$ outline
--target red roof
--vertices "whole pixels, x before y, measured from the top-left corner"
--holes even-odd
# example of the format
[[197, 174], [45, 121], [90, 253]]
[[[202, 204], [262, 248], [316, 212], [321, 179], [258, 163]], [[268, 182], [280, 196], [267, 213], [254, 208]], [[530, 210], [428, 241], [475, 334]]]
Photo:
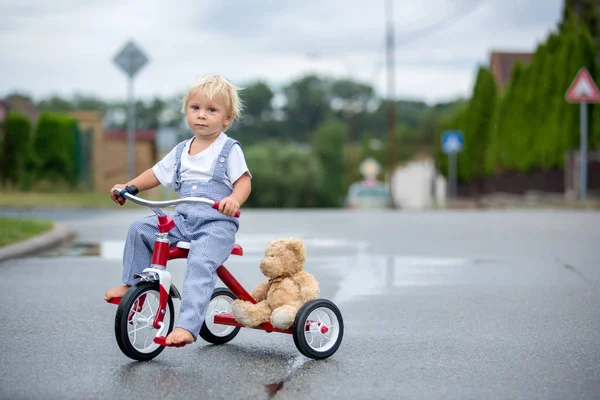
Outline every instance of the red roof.
[[500, 89], [504, 88], [508, 83], [511, 77], [512, 69], [517, 62], [526, 65], [532, 61], [533, 54], [531, 53], [507, 52], [493, 51], [490, 58], [490, 68], [497, 84]]
[[[155, 141], [157, 132], [156, 130], [135, 130], [135, 140], [146, 140]], [[106, 138], [112, 139], [127, 140], [127, 130], [105, 130], [104, 134]]]

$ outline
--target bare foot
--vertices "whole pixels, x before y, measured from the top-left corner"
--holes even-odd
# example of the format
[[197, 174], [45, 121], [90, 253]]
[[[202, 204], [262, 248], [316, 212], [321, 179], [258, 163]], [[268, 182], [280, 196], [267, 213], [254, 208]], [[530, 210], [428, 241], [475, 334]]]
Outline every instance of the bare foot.
[[192, 334], [188, 331], [182, 328], [174, 328], [172, 332], [166, 337], [165, 343], [168, 345], [180, 344], [181, 343], [190, 344], [194, 342], [194, 338]]
[[104, 299], [106, 301], [108, 301], [114, 298], [116, 298], [123, 297], [130, 287], [129, 285], [123, 285], [112, 288], [105, 292]]

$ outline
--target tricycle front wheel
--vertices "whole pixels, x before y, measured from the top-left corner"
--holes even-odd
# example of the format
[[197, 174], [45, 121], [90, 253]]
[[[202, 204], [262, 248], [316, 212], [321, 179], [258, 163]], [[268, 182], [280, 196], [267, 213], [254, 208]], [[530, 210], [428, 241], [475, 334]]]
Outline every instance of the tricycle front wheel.
[[[150, 282], [141, 282], [129, 289], [119, 304], [115, 318], [115, 333], [117, 342], [124, 355], [139, 361], [146, 361], [152, 359], [162, 352], [165, 348], [153, 342], [158, 331], [153, 324], [159, 305], [160, 295], [158, 283]], [[172, 298], [169, 298], [163, 322], [166, 326], [164, 332], [165, 336], [172, 332], [174, 321], [174, 308]]]
[[339, 347], [343, 337], [344, 327], [342, 315], [337, 306], [331, 301], [324, 299], [318, 299], [307, 302], [303, 305], [298, 312], [292, 327], [294, 343], [299, 351], [307, 357], [314, 359], [324, 359], [329, 357], [335, 353]]

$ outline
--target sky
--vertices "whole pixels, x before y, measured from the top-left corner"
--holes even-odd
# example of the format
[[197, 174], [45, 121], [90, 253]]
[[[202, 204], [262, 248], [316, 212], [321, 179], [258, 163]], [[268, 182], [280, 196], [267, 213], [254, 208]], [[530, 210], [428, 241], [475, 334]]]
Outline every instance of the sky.
[[[0, 96], [15, 92], [26, 94], [37, 100], [53, 95], [70, 97], [75, 94], [93, 95], [112, 100], [125, 99], [127, 95], [127, 77], [112, 60], [128, 41], [132, 40], [150, 59], [134, 78], [134, 89], [136, 98], [169, 97], [183, 93], [194, 80], [207, 73], [222, 73], [240, 87], [257, 80], [265, 81], [275, 90], [306, 74], [313, 73], [340, 78], [350, 78], [372, 85], [381, 96], [388, 96], [385, 52], [386, 0], [251, 0], [192, 1], [188, 0], [86, 0], [1, 0], [0, 5]], [[395, 47], [394, 98], [421, 100], [431, 104], [470, 96], [479, 65], [488, 65], [491, 51], [533, 51], [556, 27], [561, 15], [563, 0], [421, 0], [417, 1], [391, 0]]]

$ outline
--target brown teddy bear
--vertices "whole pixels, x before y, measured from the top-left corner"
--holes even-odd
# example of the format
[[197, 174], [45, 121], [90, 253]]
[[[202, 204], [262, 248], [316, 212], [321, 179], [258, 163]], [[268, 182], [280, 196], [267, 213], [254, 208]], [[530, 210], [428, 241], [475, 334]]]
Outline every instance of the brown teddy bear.
[[297, 312], [303, 304], [318, 297], [319, 293], [319, 283], [312, 275], [304, 270], [306, 255], [305, 247], [302, 240], [291, 238], [273, 240], [268, 243], [260, 267], [261, 272], [270, 279], [260, 284], [251, 292], [251, 296], [256, 300], [258, 304], [253, 304], [247, 301], [235, 300], [232, 304], [232, 312], [237, 321], [245, 326], [256, 327], [270, 320], [274, 327], [284, 330], [291, 326], [295, 318]]

